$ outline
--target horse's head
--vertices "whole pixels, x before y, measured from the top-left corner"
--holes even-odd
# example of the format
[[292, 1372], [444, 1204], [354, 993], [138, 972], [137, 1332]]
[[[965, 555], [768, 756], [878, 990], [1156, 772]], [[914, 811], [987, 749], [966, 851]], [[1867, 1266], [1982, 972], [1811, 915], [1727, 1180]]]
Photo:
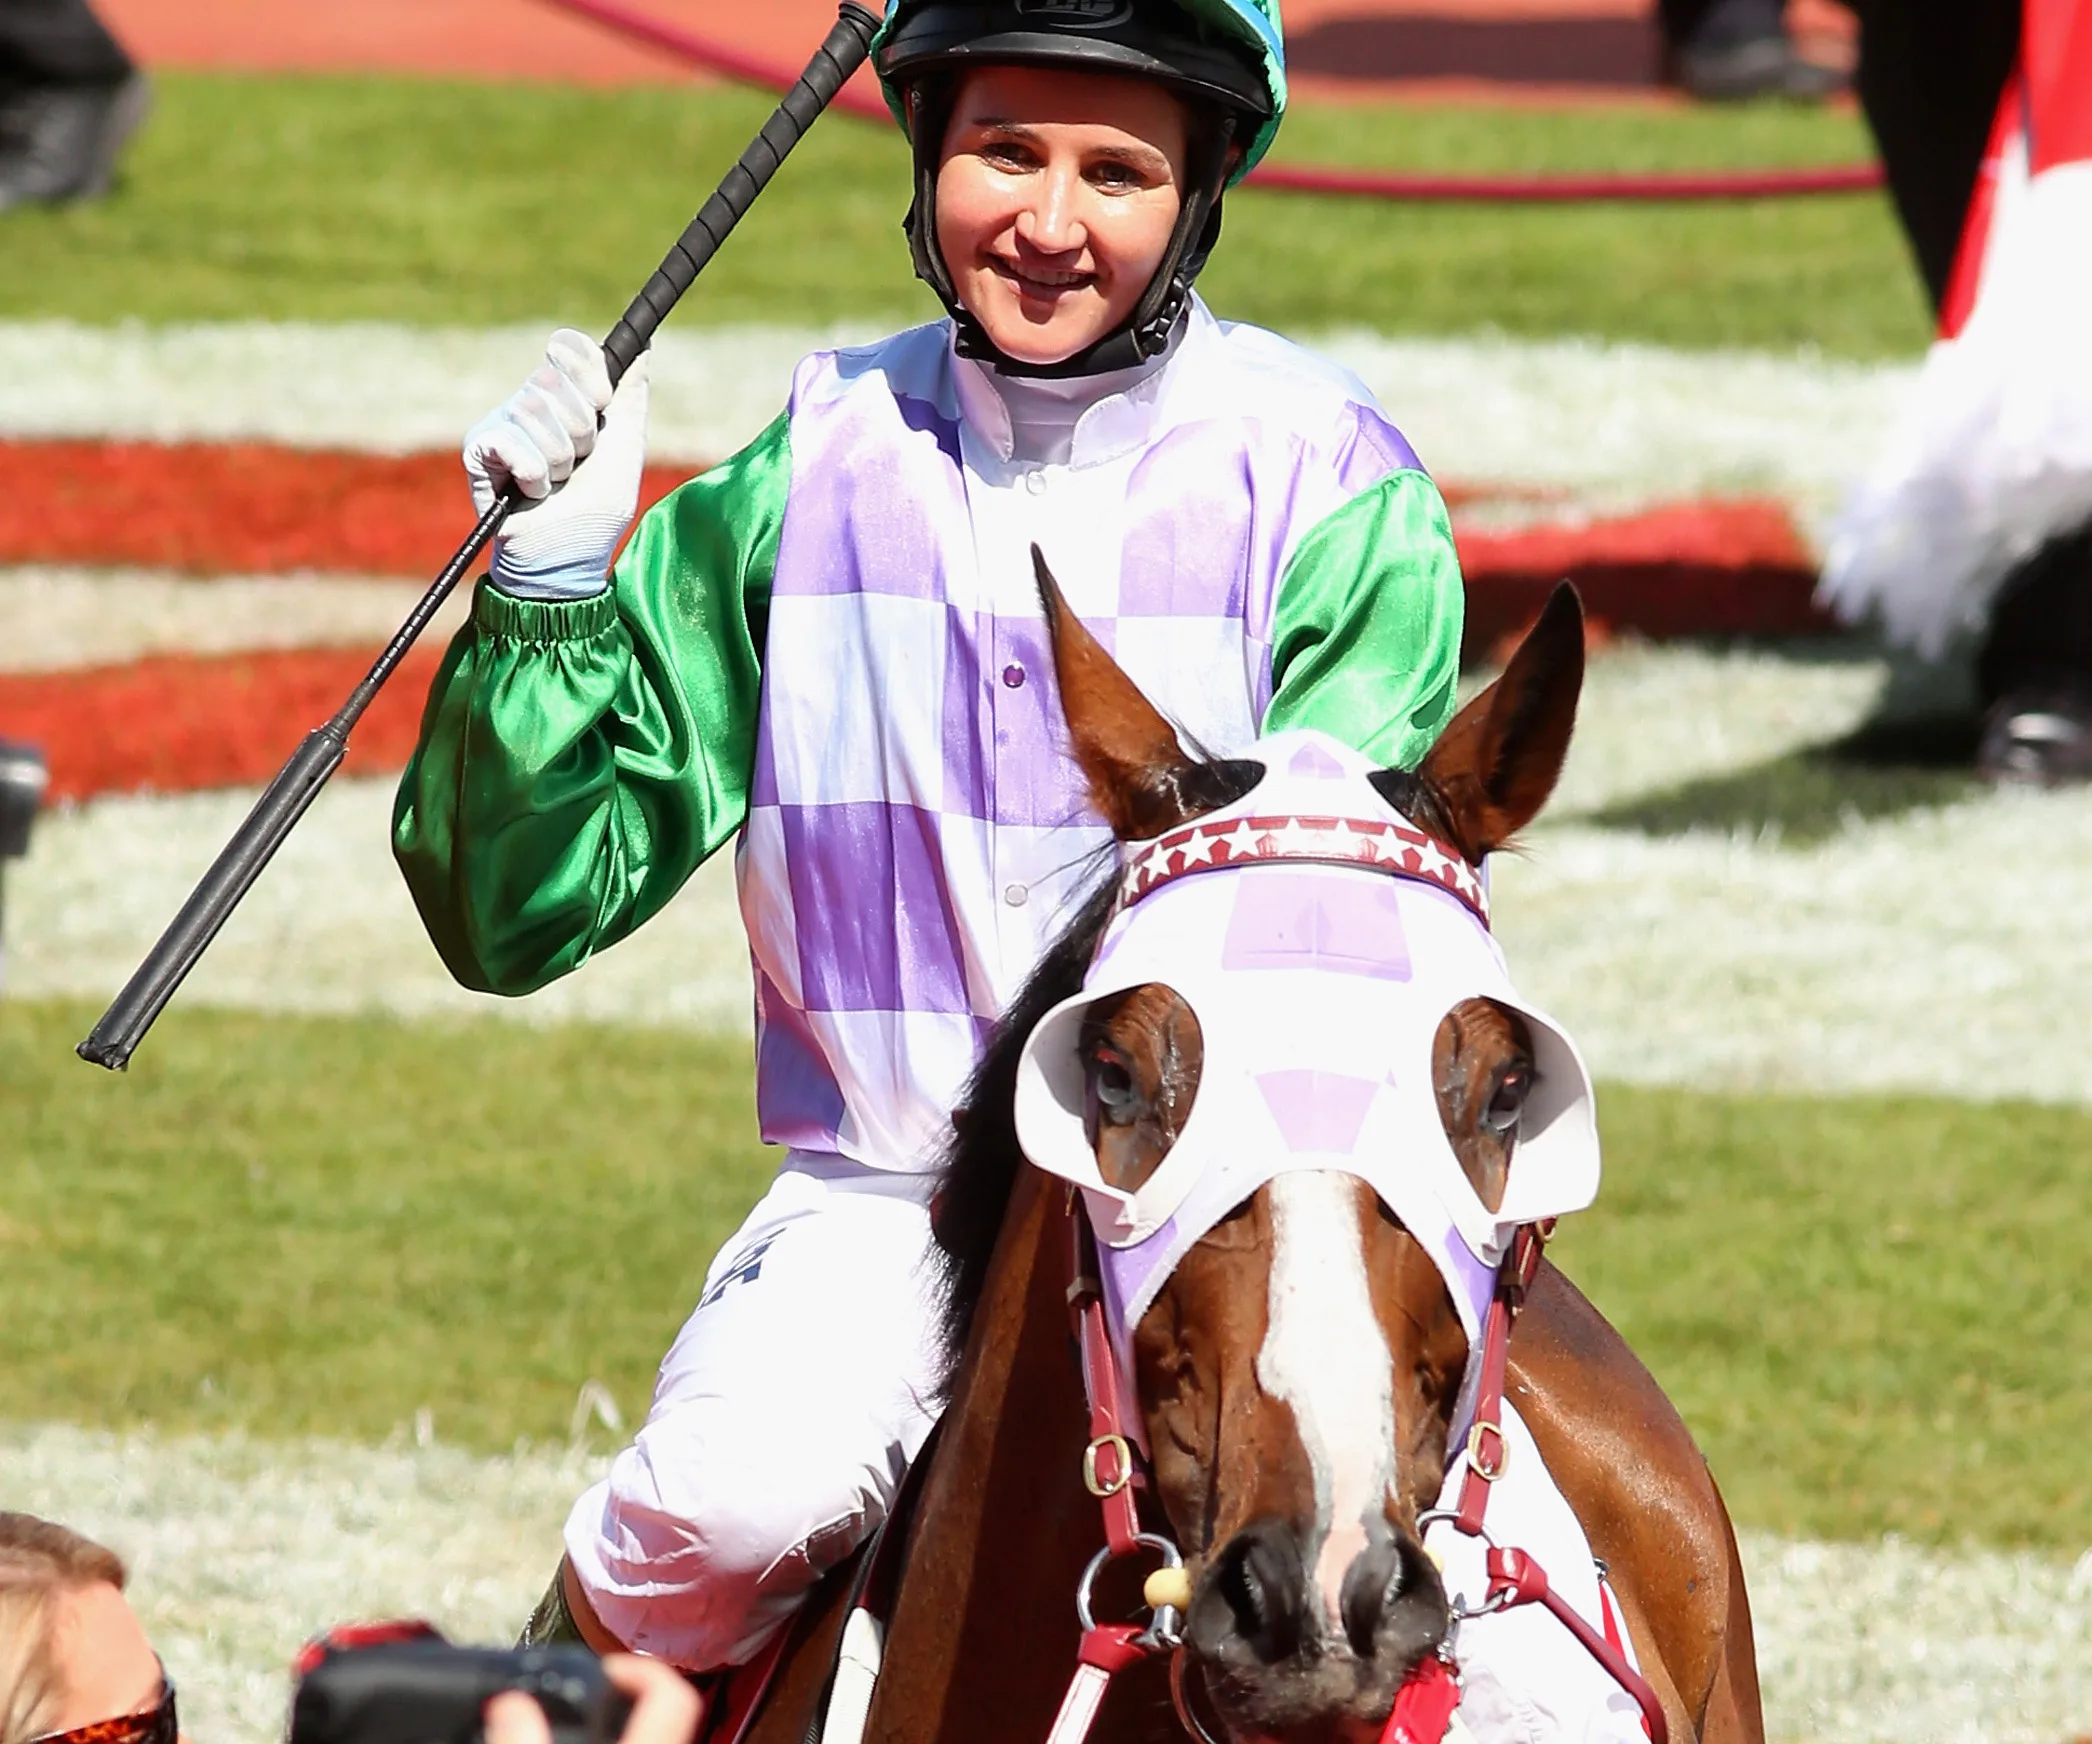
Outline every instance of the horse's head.
[[[1303, 1741], [1374, 1738], [1404, 1677], [1446, 1636], [1449, 1604], [1417, 1523], [1438, 1501], [1463, 1419], [1470, 1344], [1509, 1224], [1584, 1202], [1597, 1181], [1587, 1082], [1567, 1041], [1512, 994], [1486, 927], [1486, 898], [1475, 868], [1537, 813], [1555, 783], [1568, 743], [1583, 672], [1582, 614], [1573, 592], [1560, 588], [1499, 680], [1465, 707], [1415, 773], [1379, 771], [1317, 735], [1281, 735], [1252, 749], [1270, 757], [1222, 764], [1197, 759], [1063, 604], [1042, 562], [1039, 577], [1071, 739], [1096, 803], [1122, 842], [1120, 900], [1080, 995], [1045, 1015], [1028, 1042], [1016, 1096], [1017, 1127], [1032, 1160], [1084, 1186], [1155, 1477], [1194, 1581], [1185, 1627], [1197, 1700], [1236, 1737]], [[1275, 850], [1273, 803], [1314, 840]], [[1377, 845], [1341, 864], [1361, 826]], [[1399, 852], [1406, 871], [1371, 874]]]

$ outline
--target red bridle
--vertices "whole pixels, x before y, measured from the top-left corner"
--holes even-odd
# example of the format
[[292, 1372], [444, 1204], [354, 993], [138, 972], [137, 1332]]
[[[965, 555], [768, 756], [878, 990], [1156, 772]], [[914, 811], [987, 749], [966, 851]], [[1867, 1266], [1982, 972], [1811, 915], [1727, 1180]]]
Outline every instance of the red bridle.
[[[1146, 1547], [1163, 1553], [1166, 1568], [1181, 1568], [1181, 1554], [1170, 1540], [1141, 1531], [1136, 1491], [1145, 1483], [1120, 1414], [1121, 1374], [1105, 1315], [1090, 1229], [1071, 1188], [1062, 1201], [1072, 1267], [1068, 1295], [1088, 1404], [1090, 1437], [1082, 1460], [1085, 1485], [1100, 1503], [1106, 1544], [1086, 1570], [1077, 1599], [1083, 1629], [1077, 1667], [1045, 1744], [1084, 1744], [1113, 1676], [1145, 1657], [1182, 1651], [1174, 1606], [1158, 1604], [1148, 1625], [1096, 1622], [1090, 1608], [1090, 1588], [1098, 1571], [1109, 1561]], [[1521, 1225], [1500, 1267], [1485, 1328], [1473, 1423], [1464, 1455], [1467, 1467], [1452, 1523], [1458, 1531], [1487, 1539], [1485, 1518], [1491, 1487], [1505, 1467], [1502, 1398], [1511, 1328], [1538, 1270], [1550, 1226]], [[1487, 1556], [1489, 1590], [1483, 1612], [1537, 1602], [1544, 1605], [1637, 1703], [1651, 1744], [1668, 1744], [1667, 1722], [1658, 1696], [1629, 1660], [1623, 1642], [1595, 1629], [1550, 1585], [1544, 1570], [1529, 1554], [1489, 1542]], [[1419, 1663], [1400, 1688], [1379, 1744], [1442, 1744], [1460, 1699], [1458, 1672], [1444, 1649]], [[1178, 1681], [1179, 1718], [1203, 1736], [1203, 1728], [1185, 1711]]]

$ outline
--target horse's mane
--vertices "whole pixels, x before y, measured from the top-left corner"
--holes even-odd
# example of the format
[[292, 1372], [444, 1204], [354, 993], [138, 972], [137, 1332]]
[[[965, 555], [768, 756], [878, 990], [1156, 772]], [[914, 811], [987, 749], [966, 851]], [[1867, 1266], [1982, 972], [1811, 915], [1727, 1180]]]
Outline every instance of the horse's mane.
[[941, 1177], [933, 1222], [941, 1272], [944, 1387], [948, 1390], [960, 1360], [1023, 1157], [1015, 1129], [1014, 1104], [1018, 1063], [1031, 1032], [1051, 1008], [1079, 991], [1097, 943], [1112, 913], [1117, 883], [1115, 863], [1083, 902], [1074, 920], [1050, 948], [999, 1022], [970, 1080], [939, 1168]]
[[[1118, 870], [1116, 857], [1000, 1019], [953, 1118], [953, 1132], [942, 1157], [933, 1226], [941, 1273], [945, 1389], [956, 1374], [1023, 1156], [1013, 1122], [1017, 1068], [1027, 1039], [1048, 1010], [1079, 991], [1097, 944], [1113, 912]], [[1201, 815], [1241, 799], [1263, 778], [1263, 765], [1251, 759], [1215, 758], [1179, 730], [1189, 761], [1163, 773], [1174, 801], [1189, 815]]]

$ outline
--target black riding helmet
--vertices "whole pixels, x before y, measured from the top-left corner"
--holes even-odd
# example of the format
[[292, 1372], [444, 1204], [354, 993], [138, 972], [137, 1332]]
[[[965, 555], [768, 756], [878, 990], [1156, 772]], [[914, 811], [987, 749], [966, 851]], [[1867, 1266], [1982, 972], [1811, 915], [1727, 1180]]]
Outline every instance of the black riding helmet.
[[[1131, 366], [1165, 349], [1220, 230], [1220, 201], [1226, 187], [1260, 157], [1284, 107], [1284, 77], [1274, 8], [1255, 0], [926, 0], [896, 0], [873, 51], [876, 70], [912, 142], [913, 194], [904, 223], [915, 269], [952, 315], [960, 354], [992, 363], [1006, 373], [1051, 377], [1081, 376]], [[1075, 355], [1052, 365], [1023, 364], [1001, 353], [959, 301], [935, 233], [935, 184], [942, 141], [960, 82], [969, 69], [987, 64], [1028, 64], [1156, 80], [1182, 95], [1192, 119], [1180, 216], [1154, 277], [1124, 325]]]

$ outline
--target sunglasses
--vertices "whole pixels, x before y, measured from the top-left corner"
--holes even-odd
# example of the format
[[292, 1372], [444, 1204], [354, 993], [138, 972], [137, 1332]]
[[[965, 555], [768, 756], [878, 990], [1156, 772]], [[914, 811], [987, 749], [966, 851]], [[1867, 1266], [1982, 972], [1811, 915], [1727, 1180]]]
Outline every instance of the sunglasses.
[[178, 1744], [179, 1730], [175, 1688], [162, 1663], [159, 1693], [151, 1706], [127, 1714], [38, 1737], [30, 1744]]

